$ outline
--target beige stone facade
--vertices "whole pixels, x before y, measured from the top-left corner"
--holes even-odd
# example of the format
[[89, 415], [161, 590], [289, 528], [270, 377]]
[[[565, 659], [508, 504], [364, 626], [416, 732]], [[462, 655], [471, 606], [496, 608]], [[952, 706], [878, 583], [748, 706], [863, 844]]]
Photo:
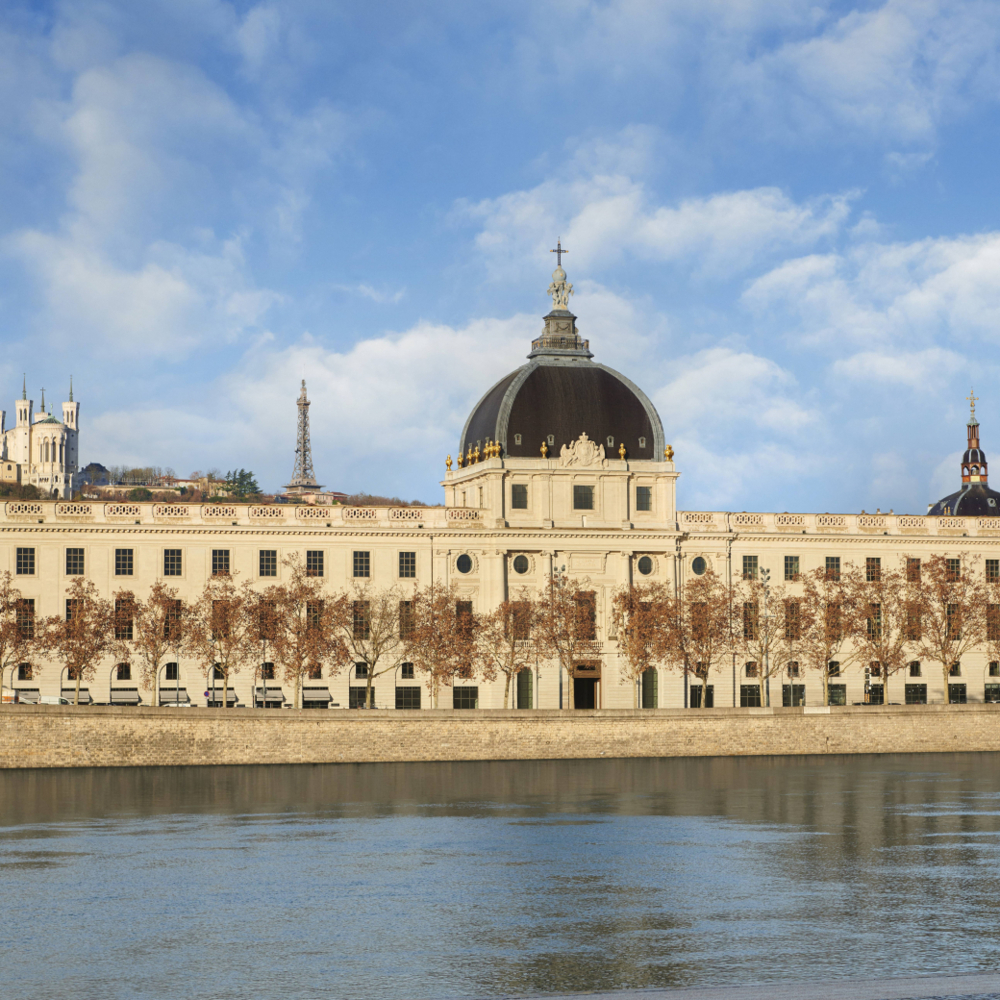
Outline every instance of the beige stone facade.
[[[592, 468], [559, 465], [559, 459], [511, 460], [493, 458], [445, 475], [446, 508], [398, 508], [71, 502], [6, 502], [0, 512], [0, 570], [9, 570], [24, 596], [35, 601], [36, 615], [55, 615], [63, 612], [68, 568], [80, 568], [107, 596], [124, 587], [144, 596], [157, 578], [175, 586], [184, 599], [193, 601], [211, 576], [213, 551], [228, 551], [230, 568], [262, 587], [281, 580], [281, 558], [292, 553], [321, 552], [325, 581], [335, 591], [352, 583], [355, 551], [370, 553], [370, 584], [418, 587], [434, 582], [452, 582], [482, 612], [522, 587], [543, 588], [554, 568], [587, 582], [597, 596], [597, 633], [602, 652], [596, 703], [600, 708], [632, 708], [632, 684], [621, 680], [611, 622], [611, 602], [615, 590], [631, 581], [652, 579], [681, 584], [699, 556], [720, 575], [741, 574], [745, 555], [782, 583], [786, 557], [797, 558], [801, 573], [823, 566], [828, 555], [859, 565], [876, 555], [888, 566], [894, 559], [935, 553], [1000, 558], [1000, 518], [862, 514], [736, 513], [673, 510], [677, 471], [673, 462], [648, 463], [609, 459]], [[573, 708], [570, 680], [553, 663], [539, 660], [533, 672], [530, 708]], [[985, 653], [966, 657], [954, 682], [965, 684], [969, 702], [983, 702], [991, 679]], [[734, 659], [712, 677], [716, 707], [739, 705], [743, 668]], [[38, 663], [31, 679], [13, 678], [13, 687], [31, 695], [59, 696], [63, 679], [54, 665]], [[165, 689], [183, 688], [194, 705], [205, 705], [206, 677], [194, 663], [180, 660], [177, 681], [162, 681]], [[348, 707], [351, 687], [365, 684], [348, 670], [308, 683], [328, 690], [333, 706]], [[658, 707], [679, 708], [687, 704], [683, 676], [662, 669], [658, 682]], [[87, 687], [94, 703], [112, 702], [114, 689], [139, 686], [116, 679], [110, 660]], [[375, 705], [390, 710], [396, 705], [396, 688], [420, 685], [396, 672], [375, 681]], [[864, 676], [857, 666], [840, 678], [848, 704], [862, 700]], [[478, 708], [501, 708], [503, 684], [478, 684]], [[930, 703], [945, 700], [939, 671], [928, 665], [921, 678]], [[572, 486], [581, 482], [596, 489], [594, 510], [574, 511]], [[234, 679], [239, 704], [252, 705], [252, 677], [245, 672]], [[821, 678], [805, 675], [806, 705], [822, 705]], [[511, 486], [528, 484], [528, 509], [511, 509]], [[276, 552], [278, 577], [261, 577], [261, 551]], [[651, 487], [651, 511], [635, 511], [635, 490], [642, 483]], [[400, 577], [401, 553], [414, 553], [415, 577]], [[902, 700], [904, 683], [917, 679], [895, 677], [891, 700]], [[772, 704], [781, 705], [781, 694], [772, 681]], [[152, 692], [138, 690], [143, 703], [151, 704]], [[284, 684], [283, 698], [290, 705], [293, 689]], [[131, 564], [131, 575], [115, 572]]]

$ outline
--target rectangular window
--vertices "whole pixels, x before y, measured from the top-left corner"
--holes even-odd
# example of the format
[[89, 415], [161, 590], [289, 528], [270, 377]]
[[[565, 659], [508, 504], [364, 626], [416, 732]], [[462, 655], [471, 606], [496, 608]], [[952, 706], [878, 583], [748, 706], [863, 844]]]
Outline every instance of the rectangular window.
[[648, 512], [652, 510], [652, 488], [647, 486], [636, 486], [636, 510]]
[[307, 668], [307, 678], [311, 680], [322, 680], [322, 666], [318, 664], [314, 664]]
[[[412, 635], [414, 628], [414, 614], [412, 601], [399, 601], [399, 635], [400, 639], [406, 639]], [[409, 668], [412, 670], [412, 663]]]
[[175, 662], [165, 664], [165, 680], [170, 681], [179, 681], [178, 668], [178, 664]]
[[961, 684], [948, 684], [949, 704], [967, 704], [967, 689], [965, 683]]
[[984, 700], [986, 703], [995, 704], [1000, 703], [1000, 684], [993, 683], [995, 684], [986, 684], [984, 690]]
[[761, 707], [761, 700], [760, 687], [758, 684], [740, 685], [740, 707]]
[[832, 706], [846, 706], [847, 702], [846, 695], [846, 685], [842, 684], [831, 684], [828, 688], [829, 699], [828, 704]]
[[584, 640], [596, 640], [596, 592], [577, 592], [573, 598], [576, 606], [575, 623], [576, 638]]
[[411, 579], [416, 577], [416, 552], [399, 552], [399, 578]]
[[825, 562], [825, 574], [827, 580], [838, 581], [841, 579], [841, 562], [840, 557], [826, 557]]
[[575, 484], [573, 487], [573, 505], [575, 510], [594, 510], [594, 487], [589, 485], [583, 485]]
[[871, 603], [869, 606], [869, 613], [866, 623], [868, 636], [869, 640], [876, 641], [881, 638], [882, 632], [882, 611], [880, 603]]
[[133, 549], [122, 549], [120, 548], [115, 550], [115, 576], [132, 576], [134, 563], [133, 556]]
[[879, 582], [881, 579], [881, 561], [879, 557], [868, 557], [866, 560], [866, 582]]
[[907, 582], [914, 583], [919, 583], [921, 580], [921, 560], [918, 558], [907, 558], [906, 565], [906, 576]]
[[799, 602], [793, 601], [785, 601], [785, 619], [784, 626], [785, 638], [788, 640], [799, 640], [801, 633], [801, 625], [800, 606]]
[[946, 618], [947, 634], [948, 638], [957, 640], [961, 638], [961, 610], [959, 604], [948, 604], [946, 607]]
[[782, 690], [782, 703], [783, 707], [801, 707], [806, 705], [805, 684], [784, 684]]
[[367, 551], [353, 551], [353, 578], [370, 578], [370, 553]]
[[263, 662], [261, 665], [261, 676], [263, 680], [274, 680], [275, 676], [274, 662]]
[[163, 576], [176, 576], [178, 577], [182, 575], [182, 551], [179, 549], [164, 549], [164, 565]]
[[987, 604], [987, 640], [1000, 640], [1000, 604]]
[[413, 680], [415, 675], [414, 670], [414, 665], [411, 663], [401, 663], [401, 678], [405, 680]]
[[829, 661], [827, 672], [829, 677], [839, 677], [841, 673], [841, 664], [837, 661]]
[[950, 582], [956, 582], [960, 579], [961, 567], [961, 561], [957, 558], [948, 558], [946, 561], [946, 579]]
[[[349, 690], [349, 709], [367, 709], [367, 688], [364, 686], [351, 686]], [[372, 687], [371, 695], [373, 706], [375, 702], [375, 688]]]
[[528, 510], [528, 488], [527, 484], [513, 484], [511, 488], [511, 505], [512, 509], [521, 510]]
[[324, 577], [324, 552], [321, 550], [308, 550], [306, 553], [306, 575], [312, 577]]
[[922, 674], [921, 662], [917, 661], [912, 661], [909, 665], [908, 671], [910, 677], [920, 677]]
[[826, 605], [825, 612], [825, 624], [826, 638], [830, 641], [836, 642], [841, 640], [843, 635], [843, 623], [842, 608], [840, 603], [832, 602]]
[[516, 677], [516, 702], [517, 708], [523, 710], [533, 708], [534, 701], [533, 694], [533, 676], [531, 670], [526, 668], [519, 671]]
[[747, 678], [752, 678], [757, 677], [758, 674], [757, 661], [750, 661], [745, 664], [744, 673]]
[[229, 550], [214, 550], [212, 552], [212, 577], [230, 575], [230, 554]]
[[277, 550], [259, 550], [259, 577], [277, 577]]
[[131, 641], [133, 637], [133, 623], [132, 610], [134, 606], [133, 601], [128, 598], [119, 598], [115, 600], [114, 615], [114, 625], [115, 639], [121, 641]]
[[753, 640], [756, 639], [757, 627], [757, 605], [753, 602], [745, 602], [743, 605], [743, 634], [745, 639]]
[[396, 687], [395, 696], [397, 710], [417, 710], [421, 708], [421, 688], [417, 686]]
[[989, 676], [994, 677], [1000, 677], [1000, 662], [996, 661], [990, 661], [988, 668]]
[[66, 548], [66, 575], [84, 575], [84, 548]]
[[117, 680], [132, 680], [131, 667], [129, 663], [121, 663], [117, 665]]
[[367, 679], [369, 671], [368, 664], [365, 662], [359, 662], [355, 664], [355, 677]]
[[961, 665], [960, 661], [955, 661], [957, 662], [952, 663], [949, 669], [949, 676], [956, 677], [961, 675]]
[[478, 708], [478, 686], [467, 686], [459, 687], [457, 686], [453, 688], [453, 708], [457, 710], [460, 709], [474, 709]]
[[16, 575], [34, 575], [35, 571], [35, 549], [18, 547], [16, 551]]
[[905, 630], [906, 638], [910, 641], [918, 641], [922, 635], [922, 618], [919, 604], [914, 603], [907, 603], [905, 612], [906, 618]]
[[799, 561], [799, 556], [784, 556], [784, 579], [787, 581], [794, 581], [798, 580], [800, 574]]
[[35, 634], [34, 623], [35, 625], [35, 600], [22, 598], [18, 601], [16, 609], [16, 620], [17, 626], [22, 637], [28, 639], [33, 639]]
[[[322, 600], [317, 601], [307, 601], [306, 610], [306, 617], [307, 629], [318, 629], [322, 627], [324, 619], [325, 602]], [[274, 603], [270, 603], [269, 614], [269, 627], [273, 631], [279, 623]]]
[[927, 704], [927, 684], [906, 684], [904, 689], [905, 693], [905, 704]]
[[986, 559], [985, 565], [986, 578], [988, 582], [1000, 582], [1000, 559]]
[[181, 628], [182, 602], [178, 598], [169, 602], [165, 609], [164, 626], [164, 639], [175, 642], [179, 640], [181, 636]]
[[756, 580], [758, 575], [758, 557], [745, 555], [742, 558], [742, 578], [745, 580]]
[[786, 670], [789, 677], [800, 677], [800, 665], [798, 661], [790, 661], [787, 665]]
[[874, 705], [882, 705], [884, 702], [884, 689], [882, 684], [870, 684], [868, 703]]
[[370, 602], [366, 601], [354, 601], [352, 609], [353, 619], [353, 637], [356, 639], [366, 640], [370, 638]]
[[473, 601], [460, 600], [456, 602], [456, 621], [458, 630], [461, 635], [466, 638], [471, 638], [474, 626], [473, 613]]
[[18, 665], [18, 681], [29, 681], [33, 679], [32, 665], [28, 663], [23, 663]]
[[65, 600], [66, 615], [65, 620], [68, 622], [72, 621], [76, 618], [79, 610], [80, 599], [69, 598]]
[[512, 607], [512, 619], [513, 637], [515, 641], [524, 641], [530, 639], [531, 627], [531, 604], [528, 602], [513, 602]]
[[[689, 692], [689, 706], [692, 708], [701, 708], [703, 685], [701, 684], [691, 685]], [[705, 708], [714, 708], [714, 685], [708, 684], [705, 693]]]

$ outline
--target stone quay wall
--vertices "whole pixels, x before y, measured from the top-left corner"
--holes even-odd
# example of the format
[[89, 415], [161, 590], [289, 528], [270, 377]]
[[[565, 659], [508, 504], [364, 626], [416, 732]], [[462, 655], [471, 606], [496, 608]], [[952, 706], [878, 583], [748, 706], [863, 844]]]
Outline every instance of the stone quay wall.
[[1000, 705], [981, 705], [679, 710], [517, 711], [488, 710], [358, 711], [194, 709], [0, 705], [0, 768], [14, 768], [496, 760], [980, 751], [1000, 751]]

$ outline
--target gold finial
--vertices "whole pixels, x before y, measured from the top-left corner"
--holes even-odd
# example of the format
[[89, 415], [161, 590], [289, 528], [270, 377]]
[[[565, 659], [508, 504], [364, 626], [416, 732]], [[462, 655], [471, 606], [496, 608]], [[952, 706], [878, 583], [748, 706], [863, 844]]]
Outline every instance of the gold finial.
[[478, 443], [473, 453], [473, 459], [476, 464], [480, 461], [480, 451]]
[[671, 445], [667, 445], [664, 454], [665, 459], [668, 461], [672, 461], [674, 457], [674, 450]]
[[471, 443], [468, 448], [468, 453], [466, 457], [466, 466], [473, 464], [473, 453]]
[[974, 389], [970, 387], [970, 395], [966, 398], [970, 403], [970, 407], [971, 413], [970, 422], [975, 422], [975, 405], [979, 398], [974, 395]]
[[457, 466], [459, 469], [462, 468], [463, 462], [463, 454], [459, 451], [457, 455]]
[[446, 469], [450, 472], [452, 468], [452, 458], [450, 454], [446, 457]]
[[619, 448], [619, 456], [621, 460], [624, 460], [626, 455], [626, 449], [624, 443], [622, 442]]
[[540, 450], [543, 459], [547, 457], [548, 451], [547, 443], [543, 441]]

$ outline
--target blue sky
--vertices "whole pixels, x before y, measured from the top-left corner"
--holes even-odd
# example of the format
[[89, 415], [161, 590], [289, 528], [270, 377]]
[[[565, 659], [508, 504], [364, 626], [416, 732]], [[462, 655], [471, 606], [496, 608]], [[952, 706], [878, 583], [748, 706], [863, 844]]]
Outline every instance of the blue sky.
[[598, 357], [641, 384], [657, 404], [680, 468], [679, 505], [689, 509], [919, 511], [956, 487], [970, 384], [976, 385], [985, 450], [1000, 455], [1000, 182], [1000, 3], [916, 0], [854, 4], [765, 0], [358, 3], [174, 0], [7, 3], [0, 8], [0, 379], [9, 421], [26, 370], [31, 396], [60, 402], [72, 372], [81, 409], [83, 461], [252, 469], [273, 489], [291, 475], [298, 380], [308, 379], [316, 472], [326, 486], [438, 501], [445, 454], [455, 451], [466, 413], [493, 381], [519, 364], [541, 327], [556, 237], [562, 237], [580, 327]]

